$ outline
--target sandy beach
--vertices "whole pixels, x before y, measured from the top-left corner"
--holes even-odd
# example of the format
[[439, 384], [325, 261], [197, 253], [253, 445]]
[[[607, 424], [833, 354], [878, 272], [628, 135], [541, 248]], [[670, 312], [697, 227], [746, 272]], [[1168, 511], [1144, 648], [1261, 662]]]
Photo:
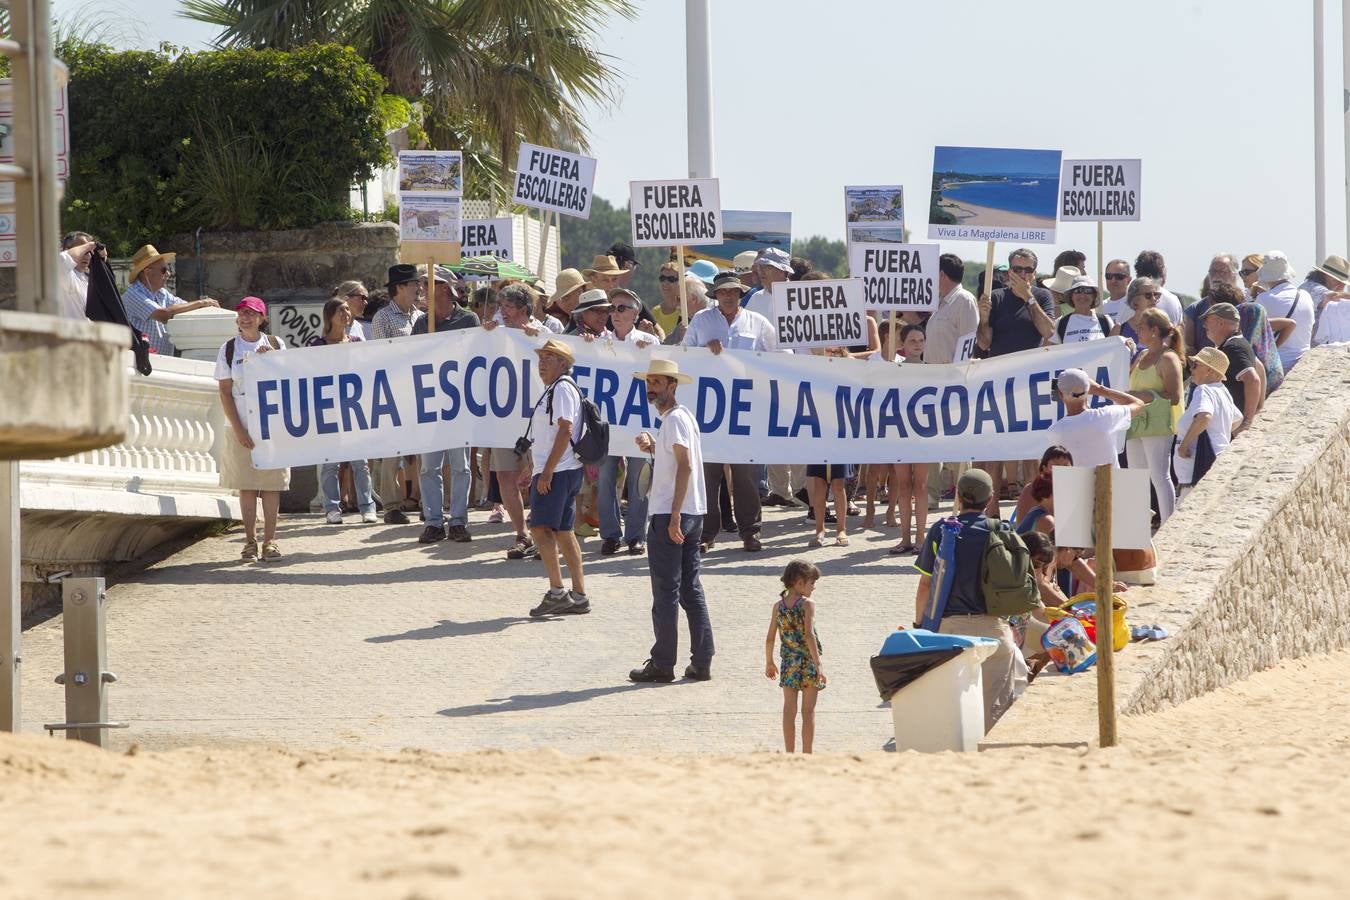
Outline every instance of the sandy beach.
[[1056, 226], [1056, 220], [1051, 217], [1044, 217], [945, 199], [938, 203], [939, 207], [952, 213], [958, 220], [958, 224], [985, 227], [1006, 227], [1052, 229]]
[[970, 755], [861, 754], [696, 756], [566, 755], [552, 751], [477, 754], [298, 752], [271, 748], [199, 749], [120, 755], [48, 738], [0, 736], [0, 822], [11, 836], [11, 857], [0, 870], [0, 896], [87, 898], [216, 897], [690, 897], [863, 896], [1302, 897], [1346, 897], [1350, 881], [1331, 837], [1350, 825], [1345, 748], [1350, 741], [1350, 652], [1293, 662], [1157, 716], [1124, 720], [1121, 749], [1020, 748]]

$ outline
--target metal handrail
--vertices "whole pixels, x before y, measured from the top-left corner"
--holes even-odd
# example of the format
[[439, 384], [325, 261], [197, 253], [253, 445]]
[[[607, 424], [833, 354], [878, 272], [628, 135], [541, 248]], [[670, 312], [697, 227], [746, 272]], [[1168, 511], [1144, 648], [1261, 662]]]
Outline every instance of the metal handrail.
[[43, 727], [52, 737], [56, 731], [67, 731], [87, 729], [126, 729], [130, 727], [130, 723], [118, 722], [92, 722], [88, 723], [60, 723], [44, 724]]

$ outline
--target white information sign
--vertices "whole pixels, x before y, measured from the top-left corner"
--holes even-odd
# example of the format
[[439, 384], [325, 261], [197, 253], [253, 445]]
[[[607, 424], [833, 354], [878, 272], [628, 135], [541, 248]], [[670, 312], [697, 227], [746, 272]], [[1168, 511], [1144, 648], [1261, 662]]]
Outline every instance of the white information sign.
[[773, 288], [773, 321], [780, 348], [802, 349], [818, 347], [847, 346], [867, 343], [866, 308], [863, 285], [860, 279], [779, 282]]
[[[1095, 545], [1094, 520], [1095, 470], [1089, 467], [1057, 466], [1052, 469], [1055, 506], [1055, 541], [1059, 547], [1090, 548]], [[1142, 469], [1114, 469], [1112, 480], [1112, 508], [1111, 541], [1114, 549], [1148, 549], [1151, 545], [1151, 519], [1149, 471]]]
[[1140, 221], [1141, 159], [1093, 160], [1066, 160], [1061, 164], [1059, 221]]
[[940, 298], [937, 285], [940, 250], [937, 244], [855, 243], [849, 246], [850, 274], [863, 283], [867, 309], [901, 312], [924, 312], [936, 310]]
[[513, 202], [523, 206], [554, 211], [574, 217], [589, 219], [596, 163], [595, 159], [559, 150], [524, 143], [520, 146], [513, 191]]
[[[70, 139], [68, 85], [62, 85], [55, 98], [57, 105], [55, 110], [56, 174], [63, 187], [69, 177], [69, 153]], [[0, 79], [0, 119], [0, 163], [10, 164], [14, 163], [13, 109], [11, 99], [11, 79]], [[11, 211], [0, 214], [0, 267], [15, 267], [17, 257], [16, 236], [16, 217]], [[0, 204], [13, 204], [15, 199], [13, 182], [0, 183]]]
[[719, 183], [717, 179], [692, 179], [669, 181], [630, 182], [630, 203], [633, 247], [695, 246], [723, 243], [723, 233]]

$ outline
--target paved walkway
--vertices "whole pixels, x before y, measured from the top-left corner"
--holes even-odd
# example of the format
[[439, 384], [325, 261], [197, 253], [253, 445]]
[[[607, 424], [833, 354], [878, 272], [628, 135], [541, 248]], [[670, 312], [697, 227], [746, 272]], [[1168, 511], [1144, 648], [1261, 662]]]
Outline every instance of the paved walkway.
[[[114, 747], [136, 742], [146, 748], [262, 742], [307, 747], [423, 748], [449, 750], [546, 746], [565, 751], [746, 751], [780, 748], [780, 691], [763, 676], [763, 642], [782, 567], [793, 557], [807, 557], [821, 565], [819, 624], [830, 682], [818, 705], [817, 746], [823, 750], [874, 750], [890, 740], [890, 711], [879, 703], [868, 662], [892, 627], [912, 619], [916, 572], [885, 554], [896, 531], [854, 532], [851, 547], [808, 550], [800, 512], [768, 509], [763, 553], [751, 555], [726, 541], [705, 560], [704, 575], [718, 649], [711, 682], [637, 687], [626, 680], [628, 670], [643, 663], [651, 642], [649, 578], [644, 557], [600, 557], [598, 538], [583, 543], [592, 614], [549, 620], [527, 618], [545, 586], [541, 563], [504, 559], [510, 526], [486, 524], [484, 512], [471, 513], [472, 544], [418, 545], [419, 524], [332, 527], [315, 516], [286, 518], [278, 537], [285, 558], [265, 565], [240, 563], [241, 529], [196, 544], [109, 591], [107, 656], [120, 681], [110, 689], [110, 715], [133, 725], [114, 736]], [[59, 616], [24, 633], [24, 696], [27, 731], [64, 718], [62, 693], [52, 677], [61, 670], [62, 629]]]

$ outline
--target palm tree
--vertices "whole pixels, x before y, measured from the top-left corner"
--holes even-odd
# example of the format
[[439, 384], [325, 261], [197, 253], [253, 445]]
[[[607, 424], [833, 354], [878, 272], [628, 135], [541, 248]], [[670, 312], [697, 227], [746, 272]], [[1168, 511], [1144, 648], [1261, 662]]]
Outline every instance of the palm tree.
[[389, 91], [421, 103], [425, 130], [433, 147], [465, 150], [468, 174], [476, 194], [502, 197], [521, 141], [568, 149], [587, 149], [583, 105], [611, 102], [619, 79], [608, 58], [595, 49], [597, 33], [610, 15], [635, 16], [631, 0], [183, 0], [182, 16], [221, 27], [217, 46], [286, 49], [314, 42], [332, 42], [352, 46], [385, 77]]

